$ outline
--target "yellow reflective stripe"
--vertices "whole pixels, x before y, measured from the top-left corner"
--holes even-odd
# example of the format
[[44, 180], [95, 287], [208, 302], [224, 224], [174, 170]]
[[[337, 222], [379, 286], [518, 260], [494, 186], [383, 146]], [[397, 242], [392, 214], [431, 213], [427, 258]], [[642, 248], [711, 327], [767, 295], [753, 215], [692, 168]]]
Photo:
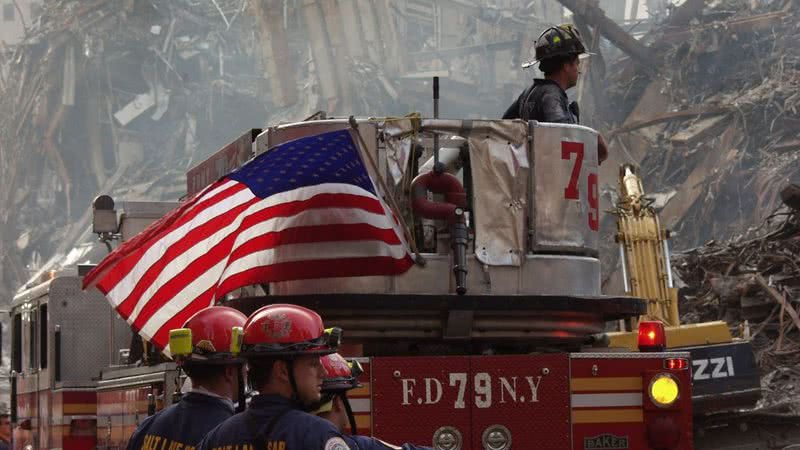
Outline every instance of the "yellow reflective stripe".
[[370, 383], [362, 383], [362, 386], [348, 391], [348, 397], [370, 397]]
[[360, 431], [366, 430], [371, 428], [371, 416], [367, 414], [363, 415], [355, 415], [356, 424]]
[[643, 422], [643, 409], [595, 409], [591, 410], [572, 410], [572, 424], [598, 423], [624, 423]]
[[63, 405], [63, 414], [66, 415], [92, 414], [95, 414], [97, 410], [97, 405], [92, 403], [93, 404], [79, 403], [67, 403]]

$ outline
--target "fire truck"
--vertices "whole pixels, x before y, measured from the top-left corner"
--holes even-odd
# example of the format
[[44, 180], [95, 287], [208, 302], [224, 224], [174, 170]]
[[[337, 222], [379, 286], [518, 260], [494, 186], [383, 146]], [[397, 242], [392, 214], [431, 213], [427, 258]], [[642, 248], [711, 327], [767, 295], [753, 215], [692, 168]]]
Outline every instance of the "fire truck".
[[[606, 324], [645, 315], [648, 303], [636, 297], [602, 295], [600, 287], [597, 132], [584, 126], [515, 121], [424, 118], [316, 118], [248, 132], [187, 173], [187, 194], [192, 195], [252, 157], [286, 142], [346, 128], [359, 142], [372, 179], [408, 228], [417, 263], [403, 275], [333, 278], [266, 283], [238, 290], [216, 301], [249, 313], [269, 303], [294, 303], [319, 311], [326, 323], [345, 329], [344, 356], [359, 358], [365, 368], [361, 388], [352, 395], [359, 431], [389, 441], [415, 442], [441, 450], [472, 449], [692, 449], [692, 383], [688, 351], [668, 351], [664, 326], [658, 321], [640, 321], [636, 351], [608, 346]], [[124, 448], [127, 437], [144, 417], [174, 401], [181, 378], [174, 365], [144, 343], [140, 345], [98, 292], [78, 289], [81, 274], [56, 278], [19, 294], [12, 304], [15, 420], [30, 419], [36, 431], [34, 448]], [[171, 205], [144, 217], [136, 213], [141, 204], [123, 205], [121, 216], [109, 197], [100, 197], [94, 203], [94, 230], [104, 239], [125, 239]]]

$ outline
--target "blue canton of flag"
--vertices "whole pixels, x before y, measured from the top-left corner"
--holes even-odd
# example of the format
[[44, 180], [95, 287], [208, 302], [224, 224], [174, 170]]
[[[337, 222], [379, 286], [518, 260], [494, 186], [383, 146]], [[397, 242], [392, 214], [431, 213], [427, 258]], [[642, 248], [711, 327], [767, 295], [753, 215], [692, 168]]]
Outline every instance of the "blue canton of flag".
[[257, 196], [264, 198], [280, 192], [327, 183], [345, 183], [360, 187], [376, 196], [375, 189], [349, 131], [341, 130], [320, 135], [302, 138], [280, 145], [258, 156], [244, 166], [230, 174], [229, 178], [245, 183]]

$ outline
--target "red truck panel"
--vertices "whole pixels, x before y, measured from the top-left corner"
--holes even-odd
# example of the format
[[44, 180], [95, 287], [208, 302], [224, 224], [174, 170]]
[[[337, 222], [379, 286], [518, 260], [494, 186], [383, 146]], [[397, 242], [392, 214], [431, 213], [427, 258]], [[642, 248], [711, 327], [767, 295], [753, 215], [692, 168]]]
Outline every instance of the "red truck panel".
[[[651, 449], [647, 436], [648, 408], [658, 415], [675, 415], [680, 426], [679, 449], [692, 449], [691, 383], [688, 370], [672, 371], [664, 369], [664, 357], [639, 353], [609, 354], [586, 354], [572, 355], [570, 388], [572, 409], [573, 450], [606, 449]], [[681, 396], [669, 411], [653, 406], [646, 391], [653, 373], [668, 372], [676, 376], [680, 382]]]
[[388, 442], [410, 442], [431, 447], [434, 433], [441, 427], [450, 427], [448, 431], [453, 438], [462, 440], [464, 449], [472, 448], [470, 426], [473, 397], [470, 387], [470, 357], [381, 357], [372, 359], [372, 423], [374, 435]]
[[551, 449], [568, 448], [570, 440], [570, 409], [567, 400], [569, 393], [569, 359], [567, 354], [542, 354], [544, 355], [478, 356], [470, 358], [472, 370], [471, 389], [475, 399], [475, 406], [472, 411], [472, 448], [486, 448], [480, 444], [492, 439], [495, 445], [510, 438], [512, 449], [531, 449], [544, 448]]
[[461, 439], [463, 449], [483, 448], [481, 443], [487, 440], [497, 443], [510, 439], [514, 448], [569, 448], [570, 412], [568, 401], [569, 360], [567, 353], [531, 356], [481, 356], [386, 358], [372, 358], [373, 423], [374, 435], [390, 442], [409, 442], [431, 446], [435, 433], [448, 426], [445, 431]]
[[100, 448], [124, 448], [128, 439], [140, 422], [147, 417], [147, 395], [152, 392], [157, 396], [161, 387], [154, 388], [150, 385], [139, 386], [97, 392], [97, 398], [98, 405], [97, 410], [98, 421], [97, 428], [97, 443]]

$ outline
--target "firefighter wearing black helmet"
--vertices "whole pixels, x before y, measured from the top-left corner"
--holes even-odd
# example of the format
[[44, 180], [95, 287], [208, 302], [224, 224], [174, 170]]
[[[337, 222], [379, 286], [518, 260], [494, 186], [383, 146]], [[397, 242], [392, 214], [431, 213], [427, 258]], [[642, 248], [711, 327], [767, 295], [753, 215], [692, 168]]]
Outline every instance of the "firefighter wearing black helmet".
[[[525, 67], [537, 64], [544, 75], [544, 79], [534, 79], [534, 83], [521, 94], [503, 115], [503, 119], [518, 119], [571, 124], [579, 123], [578, 105], [569, 103], [566, 90], [576, 85], [580, 74], [580, 63], [581, 55], [588, 54], [578, 31], [573, 25], [561, 25], [546, 29], [534, 43], [535, 53], [535, 62], [526, 64]], [[598, 135], [598, 156], [600, 163], [607, 158], [607, 149], [602, 136]]]

